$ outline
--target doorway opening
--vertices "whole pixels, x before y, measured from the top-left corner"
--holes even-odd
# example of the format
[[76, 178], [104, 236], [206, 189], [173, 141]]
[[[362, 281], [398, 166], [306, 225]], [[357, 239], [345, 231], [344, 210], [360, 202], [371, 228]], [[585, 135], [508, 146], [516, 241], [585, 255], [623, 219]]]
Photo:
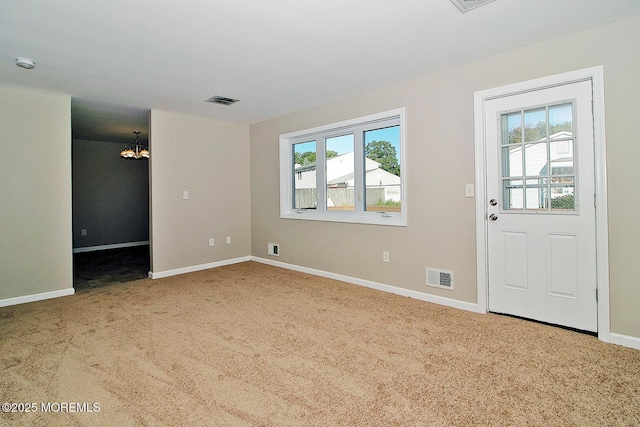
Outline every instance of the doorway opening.
[[124, 147], [133, 144], [138, 138], [142, 145], [149, 146], [149, 110], [89, 100], [72, 98], [71, 106], [72, 124], [72, 205], [74, 272], [74, 289], [78, 290], [147, 277], [150, 270], [149, 229], [149, 197], [150, 177], [149, 159], [122, 158], [120, 154]]

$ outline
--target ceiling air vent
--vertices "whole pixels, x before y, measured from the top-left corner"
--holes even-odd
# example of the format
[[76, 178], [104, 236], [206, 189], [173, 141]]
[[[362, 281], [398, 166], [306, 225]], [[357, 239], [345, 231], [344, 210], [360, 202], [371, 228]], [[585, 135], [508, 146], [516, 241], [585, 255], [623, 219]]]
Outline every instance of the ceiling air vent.
[[204, 101], [207, 102], [219, 104], [226, 105], [228, 106], [233, 104], [239, 101], [239, 100], [231, 98], [220, 96], [214, 96]]
[[486, 4], [487, 4], [492, 2], [496, 0], [451, 0], [454, 5], [463, 13]]

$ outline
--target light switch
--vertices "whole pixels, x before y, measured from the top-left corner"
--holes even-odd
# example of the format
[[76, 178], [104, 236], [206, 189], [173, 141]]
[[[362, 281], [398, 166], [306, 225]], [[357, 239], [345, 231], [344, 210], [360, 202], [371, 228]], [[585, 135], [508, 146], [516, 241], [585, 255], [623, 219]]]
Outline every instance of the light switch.
[[183, 191], [182, 196], [184, 200], [188, 200], [189, 198], [189, 192], [187, 191]]
[[474, 197], [474, 184], [466, 184], [465, 187], [465, 197], [469, 198]]

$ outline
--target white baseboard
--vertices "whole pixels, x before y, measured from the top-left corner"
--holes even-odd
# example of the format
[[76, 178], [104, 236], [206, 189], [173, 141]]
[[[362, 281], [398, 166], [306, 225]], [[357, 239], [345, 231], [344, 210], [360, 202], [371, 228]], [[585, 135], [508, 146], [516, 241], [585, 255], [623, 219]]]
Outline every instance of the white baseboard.
[[258, 257], [251, 257], [251, 260], [261, 263], [292, 270], [341, 281], [366, 287], [419, 300], [477, 313], [486, 314], [480, 310], [477, 304], [457, 300], [416, 291], [371, 281], [353, 277], [310, 268], [295, 265]]
[[86, 247], [74, 248], [73, 253], [91, 252], [96, 251], [114, 249], [139, 246], [149, 245], [150, 241], [141, 241], [121, 243], [104, 245]]
[[193, 272], [239, 263], [244, 262], [251, 261], [251, 257], [249, 256], [231, 259], [209, 263], [169, 270], [157, 272], [149, 272], [149, 278], [156, 279], [178, 275]]
[[32, 302], [66, 296], [72, 295], [76, 292], [74, 288], [68, 288], [66, 289], [60, 290], [41, 293], [28, 295], [17, 297], [9, 298], [0, 300], [0, 307], [15, 305]]
[[636, 337], [630, 336], [614, 333], [610, 333], [610, 341], [611, 343], [635, 349], [640, 350], [640, 338]]

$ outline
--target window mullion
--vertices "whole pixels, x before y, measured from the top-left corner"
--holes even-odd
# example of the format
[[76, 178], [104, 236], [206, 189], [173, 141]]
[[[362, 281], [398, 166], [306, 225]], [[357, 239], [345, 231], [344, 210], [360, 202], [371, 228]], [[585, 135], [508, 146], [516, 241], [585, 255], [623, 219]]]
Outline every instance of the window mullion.
[[366, 194], [365, 175], [366, 171], [365, 168], [364, 147], [363, 129], [358, 128], [354, 130], [354, 179], [355, 203], [355, 212], [360, 213], [365, 212]]
[[324, 136], [319, 136], [316, 140], [316, 177], [317, 199], [317, 212], [325, 212], [327, 209], [327, 204], [326, 161], [326, 144]]

